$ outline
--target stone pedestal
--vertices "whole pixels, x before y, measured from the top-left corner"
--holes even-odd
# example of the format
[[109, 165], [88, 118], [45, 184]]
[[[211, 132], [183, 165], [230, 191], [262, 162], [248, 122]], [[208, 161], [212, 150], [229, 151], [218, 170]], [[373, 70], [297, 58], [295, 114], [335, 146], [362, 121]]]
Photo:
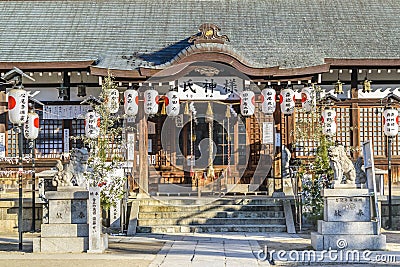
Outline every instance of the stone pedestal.
[[380, 234], [377, 221], [371, 221], [371, 205], [370, 196], [367, 189], [359, 189], [341, 188], [339, 189], [324, 189], [321, 193], [324, 198], [324, 219], [318, 221], [318, 232], [311, 232], [311, 241], [312, 245], [315, 250], [343, 249], [374, 250], [381, 250], [386, 248], [386, 236]]
[[35, 240], [34, 241], [33, 252], [84, 252], [88, 250], [88, 242], [89, 230], [87, 208], [87, 203], [89, 196], [88, 191], [82, 188], [74, 187], [62, 187], [55, 191], [46, 192], [46, 198], [48, 199], [49, 211], [49, 215], [48, 224], [41, 224], [41, 237]]

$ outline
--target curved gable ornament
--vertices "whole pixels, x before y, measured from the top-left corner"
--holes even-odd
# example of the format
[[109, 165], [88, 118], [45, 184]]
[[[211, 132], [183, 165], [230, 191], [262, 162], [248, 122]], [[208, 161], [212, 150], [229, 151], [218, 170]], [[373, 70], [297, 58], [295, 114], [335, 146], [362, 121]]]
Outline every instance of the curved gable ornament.
[[196, 44], [199, 43], [219, 43], [223, 44], [226, 42], [230, 42], [230, 41], [227, 35], [219, 35], [219, 31], [221, 30], [217, 25], [210, 23], [205, 23], [201, 25], [200, 25], [199, 29], [200, 35], [198, 34], [192, 35], [187, 42]]

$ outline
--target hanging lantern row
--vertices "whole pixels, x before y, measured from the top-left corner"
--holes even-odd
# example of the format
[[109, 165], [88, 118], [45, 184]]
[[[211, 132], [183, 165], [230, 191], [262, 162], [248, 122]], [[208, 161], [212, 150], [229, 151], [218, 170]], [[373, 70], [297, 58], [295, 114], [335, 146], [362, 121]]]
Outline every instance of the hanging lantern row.
[[394, 108], [390, 107], [386, 109], [385, 109], [383, 113], [384, 121], [383, 120], [384, 128], [384, 132], [386, 136], [392, 137], [397, 135], [398, 133], [399, 128], [398, 123], [399, 123], [398, 110]]

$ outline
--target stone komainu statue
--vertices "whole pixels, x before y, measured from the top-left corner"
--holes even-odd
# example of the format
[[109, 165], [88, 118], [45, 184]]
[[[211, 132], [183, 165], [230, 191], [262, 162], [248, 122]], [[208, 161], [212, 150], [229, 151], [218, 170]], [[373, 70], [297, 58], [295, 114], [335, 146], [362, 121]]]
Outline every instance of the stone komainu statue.
[[79, 149], [73, 149], [71, 155], [70, 162], [64, 166], [63, 165], [60, 160], [57, 160], [57, 164], [56, 167], [58, 171], [53, 178], [52, 182], [53, 186], [74, 186], [86, 187], [86, 180], [84, 177], [84, 173], [87, 168], [87, 161], [89, 157], [88, 152], [86, 148]]
[[343, 181], [343, 175], [347, 184], [355, 184], [356, 172], [352, 161], [348, 158], [343, 145], [338, 145], [336, 146], [331, 146], [328, 150], [328, 154], [330, 161], [330, 165], [334, 172], [334, 176], [335, 184], [339, 184]]
[[363, 163], [363, 159], [362, 157], [358, 157], [358, 158], [354, 164], [355, 169], [356, 173], [356, 177], [355, 182], [357, 186], [357, 187], [361, 187], [361, 185], [366, 183], [367, 179], [367, 176], [365, 172], [362, 168]]

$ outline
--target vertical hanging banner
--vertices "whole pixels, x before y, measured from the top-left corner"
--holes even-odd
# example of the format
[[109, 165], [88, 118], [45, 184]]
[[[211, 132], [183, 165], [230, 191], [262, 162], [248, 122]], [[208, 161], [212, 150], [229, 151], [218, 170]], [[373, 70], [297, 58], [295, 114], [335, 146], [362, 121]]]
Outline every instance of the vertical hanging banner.
[[266, 88], [261, 91], [262, 101], [262, 112], [266, 114], [272, 114], [275, 112], [276, 106], [276, 91], [272, 88]]
[[323, 125], [322, 131], [324, 135], [331, 136], [337, 135], [336, 134], [337, 127], [336, 124], [336, 112], [332, 109], [326, 108], [328, 109], [323, 110], [321, 114], [321, 121]]
[[69, 142], [69, 129], [64, 129], [63, 134], [64, 145], [64, 149], [63, 152], [68, 153], [69, 153], [70, 149], [68, 148], [70, 147]]
[[397, 135], [398, 133], [399, 128], [398, 124], [399, 120], [398, 115], [398, 110], [393, 108], [389, 108], [385, 110], [384, 110], [383, 114], [384, 118], [384, 132], [386, 136], [392, 137]]
[[273, 144], [274, 142], [274, 131], [273, 122], [263, 122], [262, 125], [262, 143], [265, 144]]
[[100, 187], [89, 187], [89, 206], [88, 210], [89, 216], [89, 248], [88, 252], [102, 252], [101, 230], [102, 232], [101, 226], [101, 222], [100, 211], [101, 213], [100, 204]]
[[280, 96], [280, 100], [281, 112], [285, 115], [289, 115], [293, 114], [295, 107], [295, 92], [291, 89], [285, 89], [281, 91]]
[[133, 161], [134, 159], [135, 137], [134, 133], [128, 133], [127, 136], [127, 160], [129, 161]]

